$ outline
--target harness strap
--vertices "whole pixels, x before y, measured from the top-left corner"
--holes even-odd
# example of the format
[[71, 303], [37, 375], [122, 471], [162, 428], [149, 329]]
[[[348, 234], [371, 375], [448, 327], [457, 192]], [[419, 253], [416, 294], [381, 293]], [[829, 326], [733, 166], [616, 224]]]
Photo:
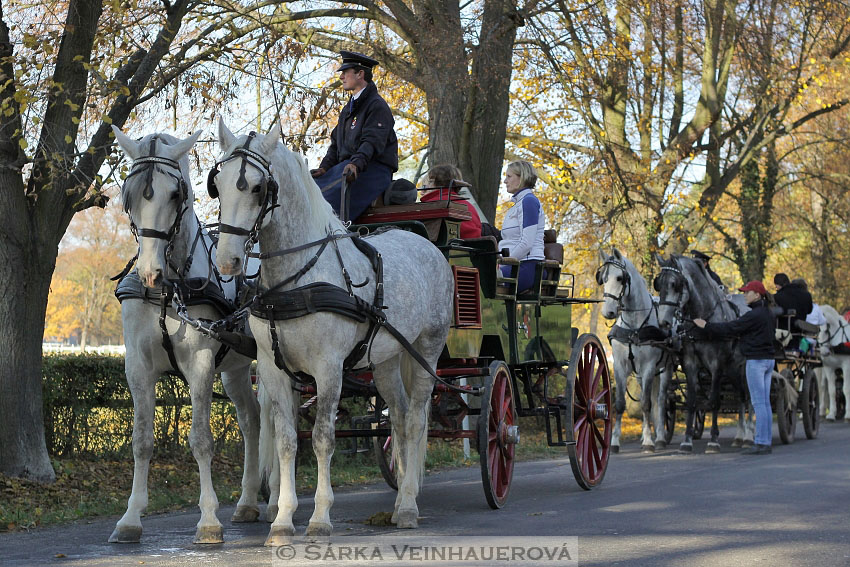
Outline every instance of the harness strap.
[[168, 333], [166, 325], [166, 309], [173, 296], [173, 290], [169, 288], [161, 297], [161, 308], [159, 320], [159, 324], [162, 334], [162, 345], [168, 356], [172, 369], [177, 376], [184, 377], [178, 366], [174, 352], [173, 344]]

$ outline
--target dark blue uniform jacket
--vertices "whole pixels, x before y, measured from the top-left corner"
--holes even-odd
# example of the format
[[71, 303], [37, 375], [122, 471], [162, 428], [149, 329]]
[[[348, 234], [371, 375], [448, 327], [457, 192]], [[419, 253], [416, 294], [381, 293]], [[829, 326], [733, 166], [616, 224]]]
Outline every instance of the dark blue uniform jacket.
[[374, 161], [387, 167], [393, 172], [398, 171], [398, 143], [394, 128], [394, 120], [389, 106], [378, 93], [374, 83], [369, 82], [357, 99], [349, 102], [342, 111], [337, 125], [332, 132], [330, 148], [319, 167], [329, 170], [339, 163], [349, 160], [362, 172], [367, 169], [368, 164]]

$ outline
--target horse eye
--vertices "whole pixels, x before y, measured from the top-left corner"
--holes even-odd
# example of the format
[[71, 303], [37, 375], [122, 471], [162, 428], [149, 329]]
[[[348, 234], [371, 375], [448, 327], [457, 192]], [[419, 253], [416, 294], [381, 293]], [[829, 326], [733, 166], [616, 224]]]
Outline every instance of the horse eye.
[[622, 276], [617, 276], [617, 280], [618, 282], [622, 282], [623, 279]]
[[175, 192], [177, 191], [170, 193], [170, 200], [175, 201], [180, 197], [179, 192]]
[[260, 185], [256, 185], [252, 188], [251, 192], [257, 194], [255, 193], [259, 193], [261, 189]]

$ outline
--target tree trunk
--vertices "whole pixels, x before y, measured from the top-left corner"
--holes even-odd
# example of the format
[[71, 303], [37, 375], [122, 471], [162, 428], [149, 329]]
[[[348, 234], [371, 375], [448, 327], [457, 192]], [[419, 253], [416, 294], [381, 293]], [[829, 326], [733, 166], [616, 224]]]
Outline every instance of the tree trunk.
[[469, 98], [464, 127], [463, 145], [460, 155], [461, 168], [473, 186], [473, 194], [489, 222], [494, 220], [502, 173], [510, 98], [513, 46], [521, 19], [513, 3], [507, 0], [489, 0], [485, 5], [478, 48], [473, 53], [471, 94]]
[[[26, 232], [14, 239], [6, 237], [0, 239], [0, 291], [4, 299], [0, 304], [0, 348], [4, 361], [0, 369], [0, 471], [6, 475], [44, 482], [53, 482], [55, 478], [46, 447], [42, 409], [42, 342], [47, 298], [57, 249], [55, 244], [45, 245], [32, 236], [32, 232]], [[6, 174], [6, 182], [11, 176], [13, 184], [21, 185], [21, 178]]]

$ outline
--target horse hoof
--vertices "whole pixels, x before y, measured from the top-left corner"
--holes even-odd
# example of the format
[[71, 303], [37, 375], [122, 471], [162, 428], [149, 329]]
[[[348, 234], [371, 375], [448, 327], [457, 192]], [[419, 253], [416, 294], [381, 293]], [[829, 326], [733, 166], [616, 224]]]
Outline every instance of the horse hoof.
[[821, 416], [821, 418], [834, 423], [836, 420], [834, 416]]
[[399, 510], [396, 524], [399, 529], [410, 529], [418, 527], [418, 511], [414, 509]]
[[306, 530], [305, 535], [308, 537], [326, 537], [331, 535], [333, 529], [331, 525], [326, 523], [318, 522], [310, 522]]
[[245, 523], [256, 522], [259, 518], [260, 513], [258, 507], [254, 506], [237, 506], [236, 510], [231, 518], [231, 522], [236, 523]]
[[291, 544], [293, 538], [295, 534], [295, 529], [291, 526], [272, 526], [268, 536], [264, 544], [267, 547], [279, 547], [279, 546]]
[[720, 447], [719, 443], [709, 442], [706, 447], [705, 452], [707, 454], [711, 454], [720, 453]]
[[693, 451], [693, 447], [692, 443], [681, 443], [679, 449], [680, 452], [687, 453], [692, 453]]
[[268, 505], [266, 511], [266, 521], [270, 523], [274, 522], [277, 517], [278, 513], [278, 505]]
[[223, 537], [223, 531], [221, 525], [217, 526], [204, 526], [197, 529], [193, 542], [195, 544], [220, 544], [224, 542]]
[[742, 447], [743, 443], [742, 439], [735, 438], [731, 444], [732, 449], [733, 448], [738, 448]]
[[620, 448], [619, 445], [612, 445], [610, 448], [611, 452], [614, 453], [619, 453]]
[[109, 543], [139, 543], [141, 538], [142, 530], [142, 526], [116, 526], [108, 540]]
[[748, 448], [753, 446], [753, 441], [748, 440], [744, 440], [742, 444], [742, 448]]
[[655, 446], [651, 444], [645, 444], [641, 446], [641, 449], [642, 453], [654, 453], [655, 451]]
[[666, 441], [662, 440], [658, 440], [657, 442], [656, 440], [654, 447], [656, 451], [658, 451], [666, 449], [667, 445]]

